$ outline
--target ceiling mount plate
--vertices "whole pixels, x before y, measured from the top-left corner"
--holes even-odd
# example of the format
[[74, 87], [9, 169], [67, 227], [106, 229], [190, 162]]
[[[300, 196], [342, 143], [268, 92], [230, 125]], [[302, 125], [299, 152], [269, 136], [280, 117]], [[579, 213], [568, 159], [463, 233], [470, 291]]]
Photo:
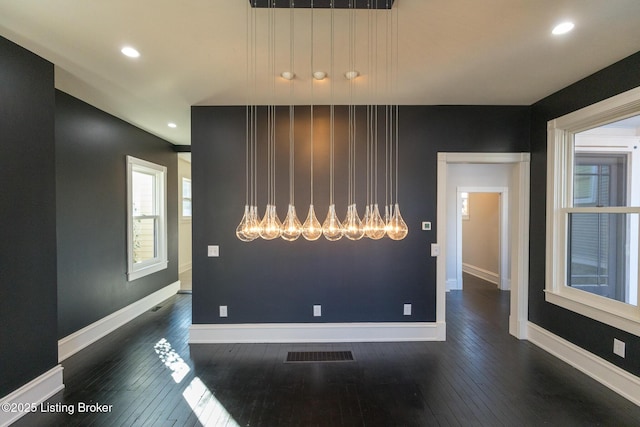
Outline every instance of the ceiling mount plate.
[[[337, 9], [348, 9], [353, 7], [356, 9], [391, 9], [395, 0], [313, 0], [313, 8], [331, 8], [333, 2], [333, 7]], [[273, 7], [278, 8], [290, 8], [290, 0], [249, 0], [252, 7], [261, 8]], [[311, 0], [295, 0], [293, 8], [311, 8]]]

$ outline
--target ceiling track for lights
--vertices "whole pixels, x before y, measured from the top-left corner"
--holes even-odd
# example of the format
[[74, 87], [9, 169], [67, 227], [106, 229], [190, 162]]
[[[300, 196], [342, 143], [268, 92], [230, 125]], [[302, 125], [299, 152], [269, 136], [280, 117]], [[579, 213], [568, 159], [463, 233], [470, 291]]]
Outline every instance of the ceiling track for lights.
[[372, 0], [355, 0], [355, 4], [352, 4], [354, 0], [295, 0], [295, 4], [291, 5], [289, 0], [248, 0], [252, 7], [261, 8], [302, 8], [306, 9], [311, 8], [312, 2], [313, 1], [313, 9], [327, 9], [331, 8], [340, 9], [347, 9], [351, 8], [358, 9], [391, 9], [395, 0], [372, 2]]

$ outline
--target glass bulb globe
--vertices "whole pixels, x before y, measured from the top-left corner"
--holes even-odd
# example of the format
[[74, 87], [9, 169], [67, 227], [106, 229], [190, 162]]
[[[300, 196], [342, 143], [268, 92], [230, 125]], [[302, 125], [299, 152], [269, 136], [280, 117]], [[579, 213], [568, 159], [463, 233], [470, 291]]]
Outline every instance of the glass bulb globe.
[[310, 241], [314, 241], [318, 239], [322, 234], [322, 227], [317, 218], [314, 209], [314, 207], [311, 203], [307, 217], [303, 225], [302, 230], [302, 234], [304, 238]]
[[275, 205], [266, 205], [265, 215], [260, 224], [260, 237], [266, 240], [272, 240], [277, 238], [281, 236], [282, 232], [282, 224], [278, 217]]
[[300, 235], [302, 231], [302, 225], [299, 220], [296, 214], [295, 206], [289, 204], [287, 214], [284, 221], [282, 225], [282, 233], [281, 237], [285, 240], [289, 241], [293, 241], [297, 239]]
[[335, 206], [333, 203], [329, 208], [328, 214], [322, 226], [322, 231], [326, 239], [331, 241], [335, 241], [340, 239], [343, 235], [343, 229], [341, 224], [336, 214], [335, 210]]
[[356, 204], [348, 205], [346, 219], [343, 221], [344, 236], [351, 240], [360, 240], [364, 235], [364, 228], [362, 222], [358, 216]]
[[368, 224], [366, 236], [372, 239], [377, 240], [381, 239], [385, 234], [385, 223], [381, 216], [379, 212], [378, 204], [374, 204]]
[[388, 205], [385, 205], [384, 224], [385, 222], [385, 233], [388, 233], [389, 229], [390, 229], [391, 225], [390, 226], [391, 215], [393, 211], [393, 208]]
[[370, 205], [366, 205], [364, 215], [362, 219], [363, 229], [364, 233], [364, 237], [368, 237], [367, 232], [368, 234], [369, 228], [369, 224], [371, 216], [371, 212]]
[[244, 242], [249, 242], [255, 239], [257, 236], [252, 234], [251, 229], [251, 215], [249, 206], [245, 205], [244, 209], [244, 213], [242, 218], [239, 224], [236, 229], [236, 235], [238, 239]]
[[257, 206], [250, 206], [250, 220], [249, 231], [252, 235], [256, 236], [254, 238], [260, 237], [260, 225], [261, 221], [258, 214], [258, 210]]
[[402, 240], [407, 236], [408, 232], [408, 227], [401, 216], [400, 211], [399, 204], [396, 203], [394, 207], [393, 214], [388, 223], [388, 229], [387, 233], [389, 237], [393, 240]]

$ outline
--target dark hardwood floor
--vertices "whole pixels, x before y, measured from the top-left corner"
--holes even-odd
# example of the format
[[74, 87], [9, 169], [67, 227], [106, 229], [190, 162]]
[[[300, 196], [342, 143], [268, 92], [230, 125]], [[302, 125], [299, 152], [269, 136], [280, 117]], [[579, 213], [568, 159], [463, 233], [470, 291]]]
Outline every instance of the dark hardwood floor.
[[[115, 332], [63, 362], [66, 388], [49, 401], [50, 406], [59, 403], [74, 409], [74, 413], [34, 413], [21, 418], [15, 426], [443, 426], [640, 426], [640, 408], [530, 343], [516, 340], [508, 334], [509, 294], [498, 290], [493, 286], [465, 274], [465, 291], [451, 291], [447, 296], [447, 342], [400, 343], [187, 345], [187, 333], [191, 317], [191, 295], [179, 294]], [[284, 363], [289, 351], [352, 351], [355, 361], [307, 363]], [[79, 403], [113, 405], [107, 413], [78, 413]]]

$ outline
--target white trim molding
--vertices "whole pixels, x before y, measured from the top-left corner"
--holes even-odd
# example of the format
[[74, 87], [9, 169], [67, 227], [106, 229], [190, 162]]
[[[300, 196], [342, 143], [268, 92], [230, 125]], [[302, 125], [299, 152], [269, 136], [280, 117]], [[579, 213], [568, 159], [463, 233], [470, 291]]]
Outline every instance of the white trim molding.
[[[437, 175], [437, 242], [440, 248], [440, 253], [436, 262], [436, 322], [446, 324], [446, 290], [454, 289], [446, 277], [446, 245], [447, 233], [446, 229], [447, 207], [447, 177], [449, 164], [514, 164], [514, 190], [512, 195], [516, 209], [511, 215], [511, 240], [510, 244], [511, 258], [511, 273], [510, 282], [503, 282], [502, 286], [509, 285], [511, 292], [511, 305], [509, 333], [519, 339], [526, 339], [527, 335], [526, 325], [528, 318], [529, 222], [530, 172], [530, 153], [455, 153], [439, 152], [438, 156]], [[456, 283], [459, 289], [460, 283]]]
[[39, 411], [39, 405], [55, 394], [64, 389], [63, 378], [63, 368], [60, 364], [53, 368], [6, 396], [0, 400], [0, 406], [17, 404], [16, 411], [0, 411], [0, 427], [5, 427], [10, 425], [29, 412], [28, 410], [21, 410], [20, 406], [29, 405], [35, 405]]
[[498, 273], [489, 271], [476, 266], [471, 265], [467, 263], [462, 263], [462, 272], [464, 272], [494, 284], [499, 287], [500, 283], [500, 276]]
[[[570, 215], [575, 214], [593, 213], [598, 214], [625, 214], [629, 217], [640, 214], [640, 202], [634, 192], [630, 194], [628, 206], [606, 206], [574, 207], [573, 185], [575, 153], [593, 150], [600, 151], [633, 153], [633, 144], [625, 144], [620, 141], [615, 141], [615, 146], [609, 147], [603, 146], [597, 147], [593, 140], [578, 143], [577, 134], [595, 129], [605, 124], [640, 114], [640, 87], [631, 90], [557, 118], [547, 123], [547, 189], [545, 298], [547, 302], [633, 334], [640, 335], [640, 309], [633, 301], [625, 302], [591, 293], [572, 286], [568, 279], [571, 262], [571, 255], [569, 251], [570, 232]], [[637, 280], [639, 259], [635, 261], [638, 256], [637, 217], [631, 223], [627, 232], [630, 237], [626, 250], [632, 258], [629, 269], [628, 291], [630, 295], [637, 295], [639, 289]], [[636, 182], [638, 178], [634, 175], [628, 178], [630, 182]], [[629, 162], [632, 166], [635, 160], [631, 157]], [[635, 169], [630, 166], [630, 174]]]
[[69, 335], [63, 338], [58, 341], [58, 361], [61, 362], [81, 350], [152, 308], [163, 301], [176, 294], [180, 288], [180, 280], [169, 285], [113, 313]]
[[281, 323], [259, 324], [194, 324], [190, 326], [189, 344], [228, 343], [314, 343], [337, 342], [393, 342], [416, 341], [444, 341], [446, 334], [444, 323], [434, 322], [365, 322], [361, 323]]
[[556, 335], [530, 322], [528, 322], [528, 337], [529, 341], [584, 373], [634, 403], [640, 406], [640, 378], [595, 355]]

